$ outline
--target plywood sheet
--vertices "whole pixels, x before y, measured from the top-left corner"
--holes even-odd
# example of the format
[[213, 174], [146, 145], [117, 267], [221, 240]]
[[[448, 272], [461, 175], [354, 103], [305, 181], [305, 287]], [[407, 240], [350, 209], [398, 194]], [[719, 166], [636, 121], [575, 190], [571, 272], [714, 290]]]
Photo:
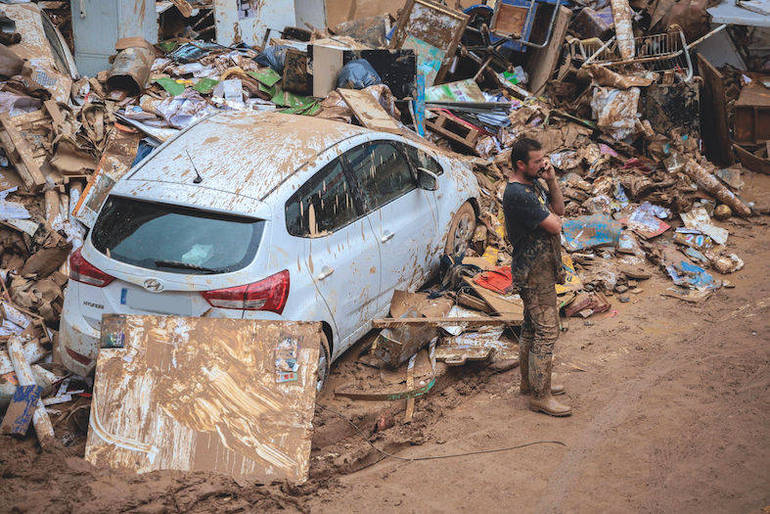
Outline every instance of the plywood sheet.
[[391, 132], [400, 133], [400, 128], [398, 124], [382, 107], [373, 96], [366, 92], [361, 90], [347, 89], [338, 89], [338, 91], [362, 125], [373, 130], [377, 130]]
[[92, 464], [141, 473], [164, 469], [219, 472], [241, 479], [264, 481], [283, 479], [299, 482], [307, 479], [321, 329], [319, 323], [200, 318], [120, 315], [109, 317], [101, 338], [123, 348], [103, 348], [98, 357], [85, 458]]

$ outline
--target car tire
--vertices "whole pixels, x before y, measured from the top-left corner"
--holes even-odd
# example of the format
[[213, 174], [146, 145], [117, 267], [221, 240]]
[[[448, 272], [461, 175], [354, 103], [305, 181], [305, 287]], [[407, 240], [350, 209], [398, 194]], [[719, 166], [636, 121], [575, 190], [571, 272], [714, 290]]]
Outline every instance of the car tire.
[[450, 256], [455, 256], [464, 253], [468, 248], [476, 228], [476, 216], [475, 211], [470, 202], [465, 202], [454, 214], [450, 223], [445, 246], [445, 253]]
[[318, 366], [317, 377], [317, 392], [321, 392], [328, 378], [331, 362], [331, 358], [327, 335], [322, 331], [320, 345], [320, 349]]

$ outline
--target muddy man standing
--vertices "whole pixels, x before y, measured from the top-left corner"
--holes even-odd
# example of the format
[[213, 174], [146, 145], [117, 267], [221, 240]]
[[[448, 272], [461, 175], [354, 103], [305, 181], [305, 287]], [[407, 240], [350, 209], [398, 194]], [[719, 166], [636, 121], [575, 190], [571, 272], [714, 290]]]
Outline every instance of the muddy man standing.
[[[552, 385], [551, 376], [554, 346], [559, 334], [559, 323], [555, 283], [563, 283], [560, 236], [561, 217], [564, 213], [564, 199], [553, 167], [545, 155], [540, 142], [527, 138], [521, 138], [512, 146], [511, 161], [512, 170], [504, 193], [503, 206], [508, 237], [513, 247], [511, 267], [514, 287], [518, 289], [524, 305], [524, 320], [520, 340], [521, 394], [531, 394], [528, 408], [554, 416], [566, 416], [571, 414], [571, 408], [555, 399], [553, 395], [564, 394], [564, 386]], [[546, 189], [539, 178], [546, 182]]]

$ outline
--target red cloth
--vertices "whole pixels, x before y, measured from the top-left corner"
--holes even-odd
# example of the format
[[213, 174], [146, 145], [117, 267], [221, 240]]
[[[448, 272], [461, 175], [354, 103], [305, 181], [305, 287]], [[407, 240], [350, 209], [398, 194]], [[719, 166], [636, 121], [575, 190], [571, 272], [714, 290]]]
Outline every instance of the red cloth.
[[497, 268], [480, 273], [474, 277], [473, 281], [477, 284], [496, 293], [505, 295], [509, 293], [509, 289], [512, 284], [512, 278], [510, 266], [501, 266]]

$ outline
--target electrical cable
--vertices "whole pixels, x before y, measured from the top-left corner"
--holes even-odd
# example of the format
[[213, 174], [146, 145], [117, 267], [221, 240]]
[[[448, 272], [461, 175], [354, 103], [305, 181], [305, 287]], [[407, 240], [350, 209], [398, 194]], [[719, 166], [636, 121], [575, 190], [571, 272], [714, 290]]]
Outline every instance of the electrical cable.
[[408, 458], [399, 456], [388, 452], [379, 448], [373, 444], [362, 430], [344, 415], [332, 409], [321, 404], [316, 404], [321, 408], [334, 414], [346, 421], [362, 438], [368, 444], [376, 451], [384, 456], [403, 461], [420, 461], [459, 457], [480, 454], [485, 454], [502, 452], [525, 448], [531, 446], [543, 444], [554, 444], [563, 446], [567, 446], [564, 442], [555, 440], [539, 440], [508, 447], [478, 450], [452, 454], [439, 455]]

